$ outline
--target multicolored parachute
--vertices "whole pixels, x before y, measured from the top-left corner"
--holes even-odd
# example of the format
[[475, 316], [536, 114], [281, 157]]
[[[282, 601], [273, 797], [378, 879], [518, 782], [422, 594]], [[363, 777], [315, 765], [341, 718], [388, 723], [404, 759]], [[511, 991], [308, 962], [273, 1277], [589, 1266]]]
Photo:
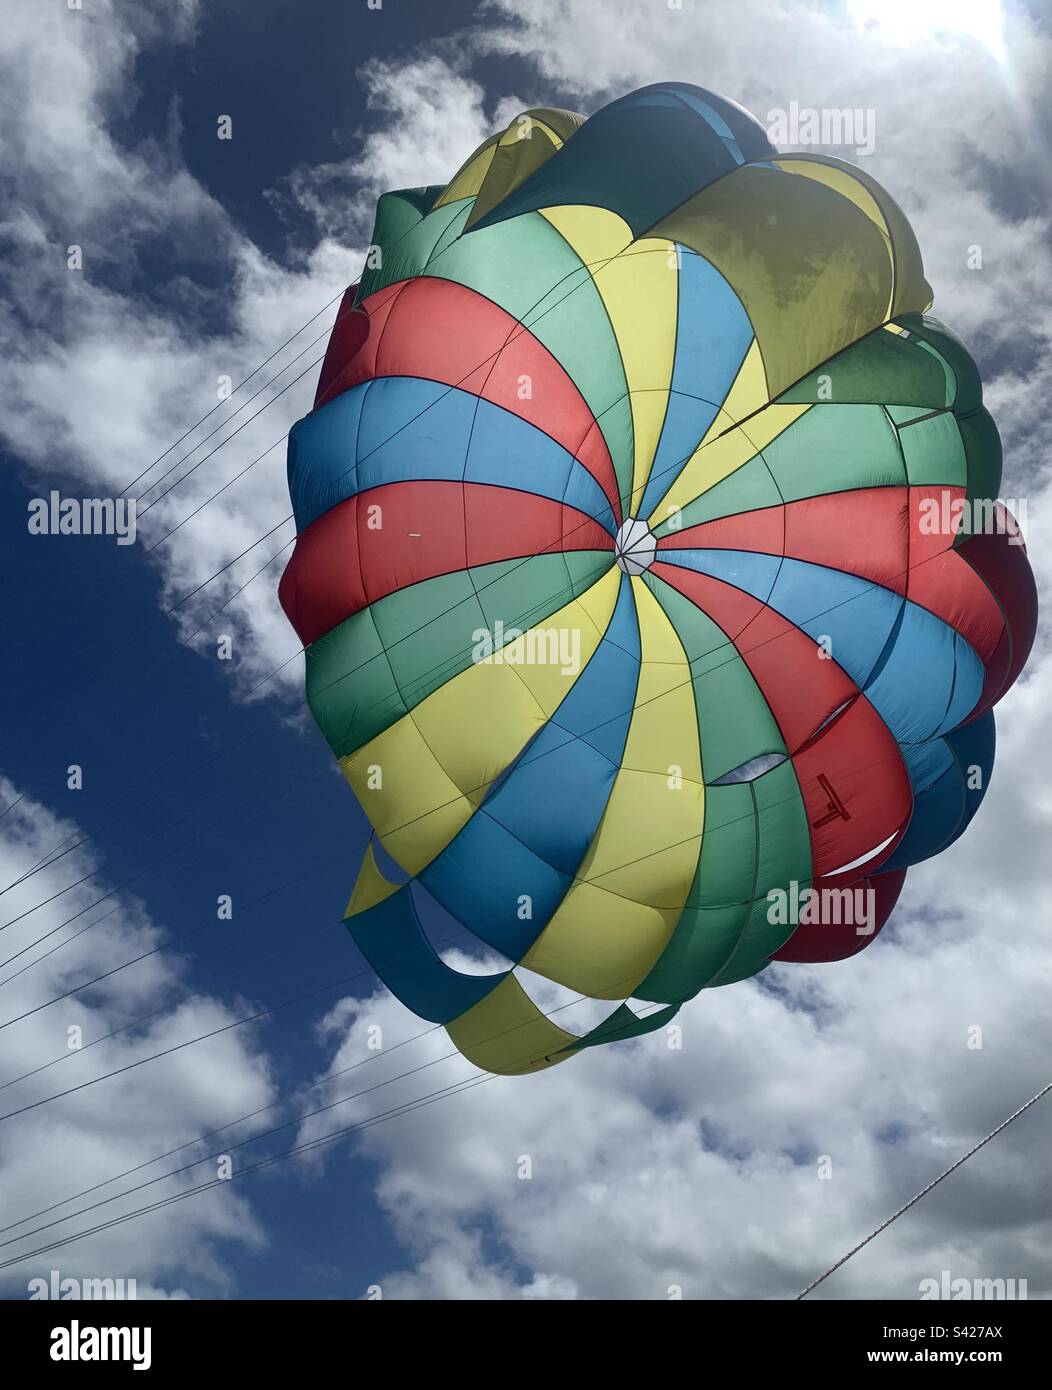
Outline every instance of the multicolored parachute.
[[[289, 436], [289, 480], [299, 535], [280, 598], [305, 647], [308, 703], [394, 868], [383, 871], [370, 844], [346, 915], [350, 931], [377, 973], [417, 1014], [445, 1025], [460, 1050], [486, 1070], [522, 1073], [663, 1025], [699, 990], [751, 977], [771, 961], [838, 960], [868, 945], [889, 916], [908, 868], [960, 836], [987, 788], [994, 750], [993, 704], [1020, 674], [1034, 634], [1037, 600], [1020, 533], [999, 503], [1001, 449], [971, 357], [934, 318], [916, 240], [901, 210], [868, 174], [831, 157], [776, 153], [759, 124], [736, 104], [686, 84], [658, 84], [615, 101], [587, 120], [560, 110], [530, 110], [483, 144], [445, 186], [388, 193], [380, 199], [368, 269], [345, 301], [325, 359], [315, 407]], [[423, 928], [436, 903], [508, 964], [495, 974], [464, 974], [445, 964]], [[597, 1027], [577, 1038], [532, 1001], [528, 971], [615, 1006]], [[843, 888], [873, 891], [869, 925], [821, 907]]]

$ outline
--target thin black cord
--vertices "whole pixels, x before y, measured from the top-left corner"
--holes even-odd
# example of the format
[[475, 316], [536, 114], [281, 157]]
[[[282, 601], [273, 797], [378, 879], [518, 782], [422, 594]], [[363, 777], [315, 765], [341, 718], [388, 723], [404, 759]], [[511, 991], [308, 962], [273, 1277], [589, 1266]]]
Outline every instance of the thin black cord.
[[[163, 474], [147, 485], [135, 499], [138, 503], [149, 491], [161, 484], [184, 463], [188, 461], [198, 449], [234, 419], [265, 391], [276, 383], [289, 368], [323, 339], [331, 334], [336, 324], [341, 321], [338, 314], [332, 327], [324, 331], [291, 359], [207, 435], [205, 436]], [[198, 466], [213, 455], [209, 454], [192, 467], [177, 481], [176, 485], [195, 471]], [[256, 419], [272, 402], [268, 401], [250, 419]], [[234, 437], [235, 431], [220, 441], [213, 454], [229, 439]], [[278, 399], [282, 392], [277, 392], [272, 400]], [[142, 510], [142, 514], [149, 510], [150, 504]]]
[[993, 1130], [929, 1183], [860, 1242], [814, 1280], [797, 1296], [795, 1301], [800, 1301], [899, 1218], [1002, 1131], [1052, 1090], [1052, 1082], [1050, 1082], [1003, 1121]]
[[[409, 1069], [363, 1090], [344, 1097], [297, 1116], [286, 1122], [260, 1134], [251, 1136], [235, 1144], [226, 1146], [221, 1150], [190, 1162], [181, 1167], [113, 1195], [78, 1211], [68, 1214], [31, 1231], [25, 1232], [0, 1243], [1, 1247], [29, 1237], [53, 1226], [75, 1218], [80, 1215], [115, 1201], [187, 1171], [213, 1159], [234, 1151], [284, 1130], [300, 1124], [305, 1120], [319, 1114], [327, 1112], [342, 1105], [417, 1074], [441, 1063], [463, 1055], [455, 1048], [453, 1051]], [[329, 1136], [323, 1136], [321, 1140], [310, 1141], [246, 1168], [230, 1176], [243, 1176], [260, 1168], [268, 1166], [272, 1163], [318, 1146], [322, 1143], [334, 1140], [359, 1127], [364, 1122], [358, 1122]], [[126, 1214], [91, 1230], [79, 1233], [65, 1238], [54, 1246], [48, 1246], [47, 1249], [52, 1249], [114, 1224], [118, 1224], [134, 1216], [143, 1214], [155, 1208], [155, 1203], [134, 1212]], [[495, 1074], [489, 1073], [477, 1078], [469, 1078], [467, 1083], [455, 1083], [450, 1087], [444, 1087], [422, 1098], [418, 1098], [418, 1102], [436, 1098], [447, 1092], [468, 1084], [477, 1084], [494, 1079]], [[537, 1010], [544, 1018], [550, 1018], [555, 1014], [590, 999], [582, 995], [546, 1011]], [[543, 1051], [535, 1050], [524, 1054], [515, 1059], [515, 1065], [528, 1064], [545, 1059]], [[493, 1041], [530, 1025], [518, 1023], [479, 1040], [484, 1042]], [[10, 1265], [44, 1252], [38, 1249], [0, 1264], [0, 1271]], [[66, 1202], [77, 1199], [69, 1198], [13, 1224], [22, 1225]], [[400, 1047], [437, 1031], [443, 1025], [436, 1025], [395, 1046]], [[179, 1196], [190, 1195], [197, 1191], [202, 1191], [214, 1185], [214, 1181], [229, 1181], [229, 1179], [219, 1179], [190, 1189]], [[365, 1059], [344, 1070], [349, 1071], [373, 1061], [379, 1060], [384, 1053]], [[659, 1012], [668, 1007], [664, 1004], [656, 1004], [649, 1012]], [[128, 1174], [122, 1174], [95, 1187], [104, 1186], [110, 1182], [119, 1180], [119, 1176], [127, 1176], [134, 1170], [130, 1170]], [[248, 1115], [222, 1128], [229, 1128], [254, 1115]], [[323, 1078], [318, 1083], [313, 1083], [313, 1087], [333, 1080], [331, 1076]], [[366, 1123], [375, 1123], [386, 1116], [371, 1117]], [[644, 1018], [650, 1015], [646, 1009], [636, 1017]], [[222, 1131], [218, 1130], [201, 1137], [206, 1138]], [[139, 1166], [144, 1167], [157, 1160], [151, 1160]], [[172, 1199], [162, 1199], [161, 1205]], [[275, 1106], [269, 1106], [262, 1109], [271, 1109]], [[13, 1229], [9, 1226], [2, 1231]], [[191, 1144], [201, 1140], [192, 1140]], [[397, 1048], [391, 1048], [392, 1053]], [[162, 1158], [170, 1155], [161, 1155]], [[253, 1114], [263, 1113], [258, 1111]]]
[[336, 303], [346, 292], [346, 287], [339, 292], [256, 367], [234, 388], [227, 400], [220, 401], [192, 425], [144, 470], [121, 489], [122, 493], [128, 493], [159, 463], [175, 448], [224, 405], [259, 371], [298, 337], [301, 332]]

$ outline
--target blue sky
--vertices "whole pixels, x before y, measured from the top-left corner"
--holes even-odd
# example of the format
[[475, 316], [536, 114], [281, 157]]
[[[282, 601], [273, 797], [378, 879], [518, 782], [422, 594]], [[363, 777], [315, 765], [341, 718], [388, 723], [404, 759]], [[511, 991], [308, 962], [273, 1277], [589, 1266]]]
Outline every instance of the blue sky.
[[[123, 486], [214, 404], [218, 375], [241, 379], [357, 275], [378, 191], [448, 178], [478, 140], [538, 101], [587, 111], [661, 76], [692, 81], [742, 101], [760, 118], [787, 101], [875, 110], [878, 134], [871, 167], [915, 221], [940, 313], [972, 343], [1007, 447], [1006, 495], [1030, 498], [1028, 544], [1044, 588], [1049, 464], [1039, 402], [1052, 383], [1052, 266], [1046, 146], [1052, 41], [1031, 7], [1009, 5], [1000, 59], [968, 24], [911, 35], [854, 23], [851, 7], [787, 3], [771, 22], [751, 0], [737, 19], [717, 6], [616, 0], [356, 4], [338, 0], [186, 0], [129, 18], [120, 5], [86, 0], [81, 14], [18, 0], [0, 43], [0, 115], [15, 133], [1, 176], [15, 192], [0, 224], [10, 273], [2, 319], [0, 538], [8, 591], [1, 800], [23, 798], [0, 823], [0, 884], [12, 881], [53, 844], [85, 843], [0, 899], [1, 922], [66, 889], [0, 936], [19, 950], [51, 929], [62, 950], [0, 989], [0, 1022], [148, 948], [210, 922], [200, 935], [2, 1033], [0, 1084], [64, 1052], [67, 1027], [83, 1024], [86, 1040], [152, 1014], [151, 1023], [0, 1093], [0, 1114], [249, 1013], [328, 986], [311, 1001], [0, 1124], [5, 1224], [317, 1080], [329, 1100], [442, 1056], [442, 1035], [370, 1059], [366, 1029], [380, 1022], [391, 1045], [425, 1030], [367, 976], [340, 986], [364, 964], [339, 923], [365, 838], [363, 818], [302, 707], [297, 643], [275, 602], [281, 562], [235, 593], [293, 533], [286, 526], [170, 616], [171, 607], [287, 514], [282, 448], [276, 446], [214, 502], [211, 494], [280, 438], [309, 406], [315, 373], [275, 395], [322, 351], [329, 311], [273, 363], [290, 369], [245, 412], [268, 408], [144, 517], [140, 544], [28, 534], [25, 503], [54, 487], [90, 495]], [[288, 1164], [5, 1271], [0, 1289], [16, 1299], [40, 1269], [124, 1275], [156, 1295], [358, 1298], [377, 1282], [393, 1297], [652, 1297], [785, 1296], [806, 1282], [1044, 1080], [1052, 880], [1035, 847], [1047, 842], [1049, 753], [1044, 728], [1052, 665], [1041, 637], [1027, 678], [1001, 707], [998, 777], [967, 845], [919, 873], [868, 969], [802, 970], [695, 1002], [685, 1014], [694, 1048], [671, 1076], [653, 1042], [602, 1050], [537, 1083], [502, 1081], [388, 1122], [308, 1163]], [[918, 1281], [941, 1271], [1023, 1278], [1048, 1295], [1047, 1117], [1029, 1116], [978, 1169], [824, 1291], [829, 1296], [914, 1296]], [[449, 1062], [263, 1143], [265, 1153], [473, 1074]], [[155, 469], [196, 463], [223, 435], [189, 455], [196, 433]], [[957, 1042], [977, 1022], [991, 1041], [979, 1060]], [[814, 1161], [829, 1152], [840, 1180], [816, 1185]], [[982, 244], [987, 274], [968, 275], [964, 250]], [[233, 922], [212, 921], [220, 893], [234, 896]], [[71, 243], [85, 248], [78, 279], [64, 267]], [[520, 1155], [535, 1157], [536, 1182], [516, 1180]], [[219, 634], [233, 635], [234, 661], [215, 658]], [[234, 140], [216, 140], [216, 117], [233, 117]], [[326, 1076], [369, 1059], [361, 1080]], [[84, 767], [83, 790], [66, 788], [69, 765]], [[207, 502], [151, 555], [146, 548]], [[296, 1117], [280, 1105], [255, 1127]]]
[[[16, 458], [4, 451], [2, 514], [5, 565], [44, 624], [15, 622], [19, 603], [5, 609], [6, 638], [17, 653], [9, 709], [20, 711], [17, 739], [7, 740], [3, 771], [18, 786], [75, 818], [105, 873], [106, 889], [132, 881], [152, 917], [176, 936], [214, 917], [219, 892], [235, 896], [235, 921], [213, 927], [194, 956], [183, 987], [269, 1006], [361, 971], [365, 965], [339, 923], [364, 841], [363, 822], [320, 739], [276, 720], [274, 704], [232, 702], [225, 670], [178, 643], [158, 612], [165, 605], [154, 567], [94, 538], [30, 537], [25, 524], [27, 489]], [[191, 43], [163, 42], [139, 52], [120, 94], [125, 109], [112, 128], [121, 143], [166, 145], [257, 246], [281, 260], [301, 229], [294, 215], [280, 217], [266, 197], [296, 166], [340, 159], [366, 115], [363, 87], [354, 79], [355, 64], [367, 57], [395, 56], [438, 33], [426, 6], [408, 6], [393, 20], [338, 6], [272, 4], [219, 6], [203, 16]], [[241, 1296], [352, 1296], [363, 1291], [377, 1269], [397, 1258], [395, 1242], [371, 1200], [370, 1167], [351, 1159], [305, 1186], [293, 1176], [258, 1181], [272, 1249], [246, 1257], [236, 1239], [218, 1250]], [[103, 279], [129, 297], [180, 310], [201, 338], [222, 334], [229, 326], [228, 268], [207, 243], [172, 263], [164, 227], [121, 251]], [[321, 1060], [311, 1031], [320, 1011], [340, 998], [336, 990], [282, 1015], [259, 1035], [283, 1088], [311, 1079]], [[217, 110], [232, 111], [245, 138], [235, 157], [214, 137]], [[168, 277], [190, 275], [207, 302], [186, 309]], [[201, 394], [178, 403], [188, 425], [212, 404]], [[298, 879], [294, 886], [241, 915], [236, 904]], [[472, 4], [445, 6], [441, 32], [471, 15]], [[75, 761], [85, 768], [83, 791], [66, 791], [66, 768]], [[110, 1088], [97, 1105], [119, 1103], [115, 1081]], [[190, 442], [168, 455], [160, 472], [184, 455]], [[55, 485], [67, 481], [59, 459]]]

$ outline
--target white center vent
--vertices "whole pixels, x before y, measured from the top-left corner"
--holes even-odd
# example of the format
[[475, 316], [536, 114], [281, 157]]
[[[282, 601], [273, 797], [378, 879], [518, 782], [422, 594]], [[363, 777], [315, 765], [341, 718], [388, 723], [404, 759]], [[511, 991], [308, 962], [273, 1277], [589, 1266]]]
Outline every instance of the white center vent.
[[636, 576], [649, 569], [655, 558], [656, 548], [656, 540], [644, 521], [637, 518], [629, 518], [620, 527], [615, 540], [615, 558], [618, 565], [627, 575]]

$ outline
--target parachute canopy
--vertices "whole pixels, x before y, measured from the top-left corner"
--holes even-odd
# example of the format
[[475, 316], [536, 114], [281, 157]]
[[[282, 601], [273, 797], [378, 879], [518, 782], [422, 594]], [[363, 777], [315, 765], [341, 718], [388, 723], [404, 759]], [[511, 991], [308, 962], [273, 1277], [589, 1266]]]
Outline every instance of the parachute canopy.
[[[909, 865], [938, 853], [963, 832], [987, 788], [994, 753], [993, 705], [1019, 674], [1035, 632], [1035, 589], [1018, 529], [998, 503], [1001, 451], [971, 357], [936, 319], [916, 240], [901, 210], [872, 178], [835, 158], [775, 152], [759, 123], [734, 103], [686, 84], [659, 84], [621, 98], [586, 120], [562, 110], [529, 110], [481, 146], [445, 186], [393, 192], [380, 198], [367, 270], [340, 308], [312, 411], [289, 436], [289, 482], [299, 534], [279, 595], [305, 647], [309, 707], [399, 875], [367, 851], [346, 922], [374, 969], [416, 1013], [441, 1024], [479, 1067], [512, 1074], [545, 1068], [596, 1042], [621, 1040], [663, 1025], [699, 990], [751, 977], [771, 961], [841, 959], [871, 942], [890, 913]], [[484, 974], [453, 970], [423, 930], [435, 902], [501, 963]], [[533, 1000], [538, 975], [610, 1005], [598, 1025], [576, 1037]], [[868, 892], [868, 917], [826, 910]]]

